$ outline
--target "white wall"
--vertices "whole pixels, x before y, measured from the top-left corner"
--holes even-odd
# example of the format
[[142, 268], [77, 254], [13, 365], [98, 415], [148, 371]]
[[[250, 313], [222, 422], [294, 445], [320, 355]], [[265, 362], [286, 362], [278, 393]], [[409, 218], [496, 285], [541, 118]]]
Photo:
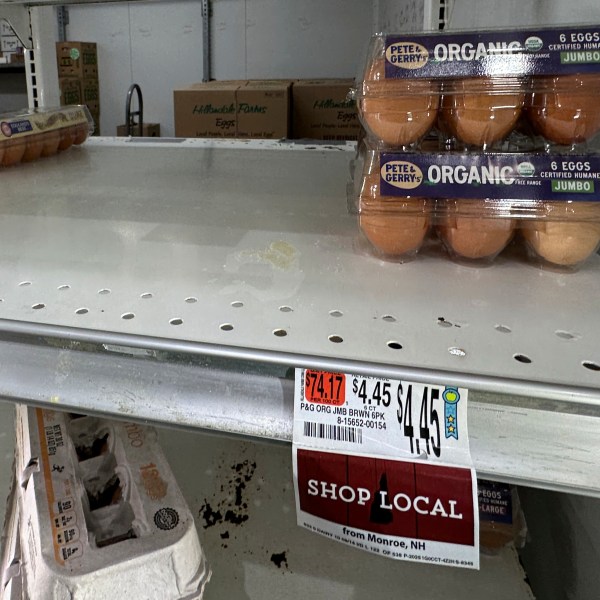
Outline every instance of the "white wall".
[[[216, 79], [341, 77], [354, 77], [366, 42], [372, 31], [372, 0], [212, 0], [212, 76]], [[124, 122], [126, 93], [130, 83], [135, 82], [141, 86], [144, 97], [145, 122], [160, 122], [163, 137], [173, 135], [173, 112], [172, 89], [202, 80], [203, 70], [201, 2], [180, 0], [166, 2], [69, 6], [68, 40], [97, 41], [99, 49], [99, 70], [101, 97], [101, 134], [113, 135], [117, 124]]]
[[[385, 32], [417, 31], [421, 31], [426, 28], [425, 19], [425, 0], [374, 0], [374, 18], [376, 31]], [[439, 0], [431, 0], [434, 4]]]
[[532, 25], [559, 25], [567, 23], [596, 23], [600, 21], [600, 3], [596, 0], [453, 0], [450, 12], [449, 28], [455, 29], [462, 28], [493, 27], [510, 27]]

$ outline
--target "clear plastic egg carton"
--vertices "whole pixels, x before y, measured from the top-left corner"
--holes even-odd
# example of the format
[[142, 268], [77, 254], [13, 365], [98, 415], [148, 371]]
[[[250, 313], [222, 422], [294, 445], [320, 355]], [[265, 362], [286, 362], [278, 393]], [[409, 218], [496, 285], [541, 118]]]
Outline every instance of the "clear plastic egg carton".
[[348, 188], [353, 197], [349, 204], [351, 211], [356, 213], [364, 244], [358, 247], [380, 258], [401, 262], [413, 260], [423, 248], [440, 241], [450, 259], [463, 263], [477, 265], [491, 264], [509, 244], [523, 251], [520, 256], [538, 266], [563, 271], [577, 271], [600, 247], [600, 155], [441, 153], [381, 151], [364, 145], [354, 168], [354, 180]]
[[22, 598], [41, 600], [115, 599], [150, 600], [158, 598], [168, 600], [201, 599], [210, 574], [192, 516], [158, 443], [156, 429], [129, 423], [20, 406], [17, 411], [16, 474], [16, 507], [10, 529], [19, 531], [13, 538], [11, 568], [3, 581], [3, 600], [12, 600], [12, 590], [22, 590]]
[[94, 132], [94, 122], [86, 106], [75, 105], [49, 109], [33, 109], [0, 115], [0, 166], [8, 167], [37, 160], [41, 158], [55, 155], [68, 149], [73, 145], [81, 145]]
[[600, 132], [600, 112], [597, 107], [600, 90], [600, 25], [568, 26], [533, 30], [506, 30], [390, 34], [378, 34], [372, 37], [367, 58], [354, 91], [360, 119], [371, 141], [392, 147], [419, 148], [425, 137], [435, 131], [441, 148], [499, 150], [508, 145], [513, 150], [529, 151], [560, 146], [586, 148]]

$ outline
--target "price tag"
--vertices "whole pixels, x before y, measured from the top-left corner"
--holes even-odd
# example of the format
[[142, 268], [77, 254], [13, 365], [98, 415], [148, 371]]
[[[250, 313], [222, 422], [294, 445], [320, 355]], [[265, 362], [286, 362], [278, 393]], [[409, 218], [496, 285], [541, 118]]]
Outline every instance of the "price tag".
[[315, 370], [296, 369], [293, 453], [298, 524], [311, 530], [346, 544], [392, 558], [473, 568], [479, 568], [479, 531], [476, 476], [470, 458], [467, 423], [467, 405], [468, 389]]
[[408, 459], [420, 458], [448, 464], [471, 466], [468, 438], [467, 417], [468, 389], [337, 373], [299, 369], [296, 378], [296, 406], [294, 424], [294, 441], [315, 448], [355, 451]]

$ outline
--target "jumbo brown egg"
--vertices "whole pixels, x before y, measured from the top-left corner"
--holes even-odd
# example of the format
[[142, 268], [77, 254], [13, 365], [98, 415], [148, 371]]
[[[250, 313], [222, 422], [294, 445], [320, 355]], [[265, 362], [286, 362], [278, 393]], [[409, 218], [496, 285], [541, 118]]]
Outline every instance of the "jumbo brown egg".
[[73, 145], [74, 135], [71, 127], [64, 127], [59, 130], [59, 134], [60, 138], [59, 140], [58, 151], [63, 151], [67, 149], [72, 145]]
[[540, 134], [550, 141], [562, 145], [568, 145], [588, 141], [600, 131], [600, 74], [579, 74], [577, 75], [564, 75], [553, 77], [540, 77], [535, 80], [536, 91], [531, 95], [527, 112], [529, 120], [536, 132]]
[[591, 202], [562, 202], [548, 201], [543, 204], [544, 210], [544, 216], [536, 220], [522, 224], [522, 234], [530, 249], [537, 255], [549, 263], [564, 267], [575, 267], [582, 263], [595, 252], [600, 244], [600, 204]]
[[88, 123], [84, 123], [80, 124], [71, 126], [73, 137], [73, 145], [80, 145], [85, 142], [88, 136], [89, 132]]
[[42, 156], [47, 157], [54, 155], [57, 153], [60, 142], [60, 133], [56, 130], [51, 130], [53, 131], [48, 131], [43, 134], [43, 143]]
[[506, 137], [516, 125], [524, 104], [525, 95], [520, 81], [506, 78], [479, 77], [459, 79], [445, 83], [440, 112], [440, 125], [459, 140], [466, 144], [485, 147]]
[[43, 139], [43, 134], [34, 134], [25, 138], [25, 144], [26, 142], [25, 151], [21, 161], [25, 162], [30, 162], [39, 159], [42, 153], [44, 144]]
[[380, 196], [379, 174], [376, 172], [365, 176], [361, 190], [359, 223], [361, 231], [370, 243], [377, 254], [381, 254], [388, 257], [400, 259], [413, 257], [420, 248], [427, 233], [429, 225], [429, 201], [423, 198], [415, 197], [404, 197]]
[[2, 159], [2, 166], [12, 166], [21, 162], [24, 154], [26, 145], [24, 138], [13, 138], [4, 140], [4, 151]]
[[385, 79], [385, 64], [383, 59], [377, 59], [372, 63], [365, 76], [362, 96], [359, 100], [358, 109], [363, 124], [371, 136], [389, 145], [404, 146], [414, 143], [427, 134], [436, 121], [439, 105], [439, 87], [437, 83], [425, 80]]
[[505, 248], [513, 236], [516, 223], [514, 219], [495, 215], [492, 206], [484, 200], [459, 199], [445, 200], [445, 208], [444, 213], [437, 228], [438, 234], [449, 252], [455, 257], [473, 260], [491, 260]]

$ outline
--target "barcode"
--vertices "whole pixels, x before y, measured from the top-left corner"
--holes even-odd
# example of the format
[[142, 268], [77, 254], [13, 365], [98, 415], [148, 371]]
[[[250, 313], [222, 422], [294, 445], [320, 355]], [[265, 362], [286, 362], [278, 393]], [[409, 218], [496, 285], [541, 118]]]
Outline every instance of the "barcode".
[[312, 422], [304, 421], [304, 436], [310, 437], [362, 444], [362, 429], [360, 428], [335, 425]]

